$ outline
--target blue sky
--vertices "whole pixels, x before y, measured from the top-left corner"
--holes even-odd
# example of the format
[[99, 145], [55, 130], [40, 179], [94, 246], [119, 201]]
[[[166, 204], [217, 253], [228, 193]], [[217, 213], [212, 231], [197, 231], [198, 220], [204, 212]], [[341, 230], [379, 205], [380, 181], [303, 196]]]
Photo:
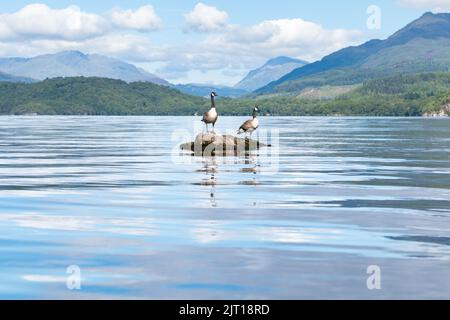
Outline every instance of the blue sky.
[[[450, 0], [434, 0], [326, 1], [322, 0], [310, 1], [288, 0], [267, 1], [247, 0], [243, 1], [231, 0], [205, 1], [177, 0], [139, 0], [119, 1], [109, 0], [99, 1], [85, 0], [31, 1], [17, 0], [0, 4], [0, 56], [30, 56], [67, 50], [79, 50], [89, 53], [98, 53], [126, 60], [175, 83], [211, 83], [234, 84], [251, 69], [278, 55], [287, 55], [313, 61], [345, 46], [358, 44], [372, 38], [385, 38], [426, 11], [450, 11]], [[366, 9], [373, 4], [380, 9], [380, 28], [370, 29], [366, 25], [369, 15]]]

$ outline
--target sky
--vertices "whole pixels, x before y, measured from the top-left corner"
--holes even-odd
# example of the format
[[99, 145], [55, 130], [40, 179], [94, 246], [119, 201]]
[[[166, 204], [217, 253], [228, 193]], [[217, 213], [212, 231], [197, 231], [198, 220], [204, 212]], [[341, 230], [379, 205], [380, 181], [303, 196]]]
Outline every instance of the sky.
[[234, 85], [251, 70], [264, 64], [268, 59], [283, 55], [314, 62], [324, 56], [349, 45], [357, 45], [374, 38], [384, 39], [427, 11], [440, 12], [450, 12], [450, 0], [352, 0], [334, 1], [317, 0], [313, 1], [293, 0], [264, 1], [258, 0], [206, 0], [202, 1], [180, 0], [129, 0], [125, 1], [107, 0], [68, 0], [32, 1], [0, 1], [0, 57], [29, 57], [68, 50], [79, 50], [86, 53], [102, 54], [132, 63], [173, 83], [200, 83]]

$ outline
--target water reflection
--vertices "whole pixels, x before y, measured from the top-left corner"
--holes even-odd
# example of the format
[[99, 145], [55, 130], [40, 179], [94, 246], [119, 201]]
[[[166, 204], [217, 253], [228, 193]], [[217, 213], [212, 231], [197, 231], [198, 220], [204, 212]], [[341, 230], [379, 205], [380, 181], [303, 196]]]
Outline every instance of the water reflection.
[[[337, 118], [274, 118], [262, 119], [266, 128], [280, 128], [280, 155], [276, 174], [268, 174], [271, 162], [263, 151], [229, 157], [193, 157], [187, 154], [184, 163], [171, 161], [166, 132], [178, 128], [180, 120], [167, 117], [66, 117], [0, 118], [0, 298], [216, 298], [246, 299], [339, 298], [437, 298], [450, 295], [450, 242], [448, 236], [450, 225], [450, 120], [436, 121], [427, 119]], [[67, 292], [64, 279], [66, 267], [73, 264], [80, 265], [86, 278], [82, 292]], [[379, 264], [383, 271], [383, 290], [375, 293], [366, 289], [366, 266]], [[243, 119], [223, 116], [220, 124], [226, 127], [238, 127]], [[188, 124], [195, 120], [188, 117], [180, 121]]]
[[[259, 155], [260, 154], [255, 153], [251, 153], [244, 156], [243, 163], [244, 165], [239, 171], [245, 174], [247, 174], [242, 176], [246, 178], [238, 183], [246, 185], [255, 186], [259, 184], [258, 176], [260, 173], [260, 164], [258, 163]], [[248, 174], [252, 175], [250, 180]]]
[[437, 237], [417, 236], [396, 236], [392, 237], [386, 237], [393, 240], [406, 241], [416, 242], [420, 243], [429, 244], [441, 245], [450, 246], [450, 237]]
[[[259, 159], [259, 154], [256, 152], [252, 152], [239, 157], [224, 157], [220, 156], [196, 157], [196, 161], [201, 164], [201, 168], [196, 171], [201, 174], [199, 184], [202, 186], [209, 187], [210, 199], [210, 205], [215, 208], [218, 207], [217, 198], [217, 193], [224, 191], [226, 186], [235, 184], [255, 187], [259, 185], [259, 177], [261, 174]], [[227, 177], [236, 172], [235, 179], [237, 180], [227, 180]], [[253, 206], [257, 205], [257, 201], [253, 201], [247, 205]], [[247, 192], [252, 192], [252, 190], [248, 188]]]
[[217, 181], [218, 167], [217, 160], [215, 156], [211, 156], [213, 157], [202, 157], [203, 167], [203, 171], [207, 177], [202, 179], [201, 184], [202, 185], [206, 186], [210, 186], [210, 201], [211, 207], [217, 207], [216, 196], [216, 189]]

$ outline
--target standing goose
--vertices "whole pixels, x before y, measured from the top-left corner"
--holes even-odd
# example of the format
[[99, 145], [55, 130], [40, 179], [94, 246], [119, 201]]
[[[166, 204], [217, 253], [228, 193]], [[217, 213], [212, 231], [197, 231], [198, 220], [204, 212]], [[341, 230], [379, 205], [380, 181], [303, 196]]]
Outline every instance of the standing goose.
[[218, 115], [215, 104], [215, 97], [218, 96], [214, 91], [212, 92], [211, 93], [211, 106], [210, 110], [204, 113], [203, 118], [201, 121], [205, 123], [207, 131], [208, 131], [208, 124], [212, 124], [213, 128], [213, 133], [214, 131], [214, 127], [218, 117]]
[[244, 122], [239, 129], [237, 133], [239, 134], [246, 133], [250, 133], [250, 136], [259, 126], [259, 122], [257, 118], [257, 113], [260, 112], [258, 106], [255, 106], [253, 110], [253, 118]]

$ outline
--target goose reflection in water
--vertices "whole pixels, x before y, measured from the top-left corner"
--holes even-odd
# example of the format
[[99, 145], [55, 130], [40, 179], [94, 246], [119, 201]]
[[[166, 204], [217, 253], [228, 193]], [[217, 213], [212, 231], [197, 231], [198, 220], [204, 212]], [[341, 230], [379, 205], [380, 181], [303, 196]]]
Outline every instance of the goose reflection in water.
[[[258, 162], [258, 156], [259, 155], [250, 153], [245, 155], [243, 159], [243, 163], [245, 166], [240, 169], [240, 172], [245, 173], [252, 174], [252, 179], [250, 180], [244, 180], [239, 182], [240, 184], [258, 186], [259, 182], [257, 178], [260, 170], [260, 165]], [[244, 177], [249, 178], [248, 174]]]
[[218, 171], [217, 168], [218, 170], [217, 162], [215, 157], [203, 157], [202, 159], [203, 165], [203, 169], [199, 171], [204, 172], [207, 177], [208, 178], [201, 179], [203, 180], [199, 183], [204, 186], [209, 186], [211, 187], [210, 194], [210, 198], [211, 206], [213, 207], [217, 207], [217, 203], [216, 200], [215, 195], [217, 180], [216, 176]]
[[[215, 208], [219, 206], [217, 202], [216, 192], [219, 185], [218, 178], [222, 177], [221, 181], [226, 181], [228, 177], [226, 175], [234, 172], [242, 173], [238, 176], [242, 179], [233, 182], [237, 185], [245, 185], [251, 187], [255, 187], [260, 184], [259, 180], [260, 166], [258, 159], [258, 154], [254, 153], [249, 153], [239, 157], [201, 157], [202, 167], [196, 171], [201, 173], [202, 177], [199, 185], [210, 188], [209, 191], [210, 205]], [[251, 194], [254, 190], [253, 188], [249, 188], [244, 191], [250, 193], [248, 199], [252, 202], [248, 204], [255, 207], [258, 203], [252, 200]], [[222, 166], [222, 170], [220, 170], [220, 166]]]
[[[258, 156], [259, 155], [250, 153], [245, 155], [244, 162], [245, 166], [240, 169], [240, 172], [247, 174], [245, 177], [247, 178], [251, 177], [248, 175], [251, 174], [252, 176], [251, 180], [249, 179], [241, 181], [239, 183], [244, 185], [253, 186], [255, 187], [259, 185], [258, 174], [260, 171], [260, 165], [258, 161]], [[252, 206], [257, 206], [257, 202], [253, 200]], [[250, 192], [250, 190], [247, 191]]]

